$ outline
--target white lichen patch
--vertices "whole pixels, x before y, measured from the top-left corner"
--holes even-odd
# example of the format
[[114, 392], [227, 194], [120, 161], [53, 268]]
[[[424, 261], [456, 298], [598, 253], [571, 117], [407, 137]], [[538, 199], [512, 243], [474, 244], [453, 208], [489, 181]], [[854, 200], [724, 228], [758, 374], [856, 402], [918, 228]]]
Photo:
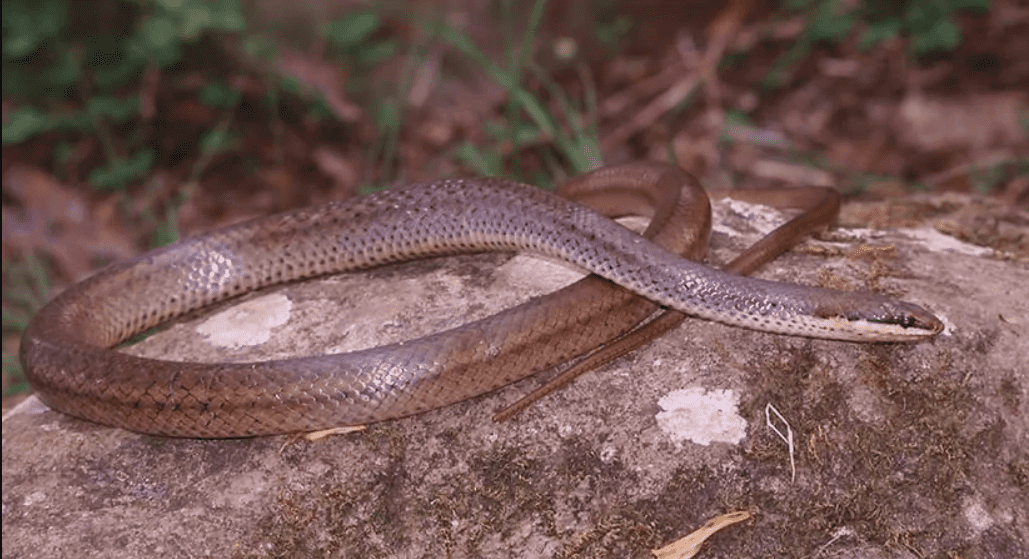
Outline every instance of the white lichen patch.
[[903, 229], [904, 234], [910, 238], [917, 241], [926, 248], [935, 252], [945, 252], [961, 254], [972, 256], [988, 256], [994, 253], [992, 249], [964, 242], [956, 238], [931, 228], [921, 228], [917, 229]]
[[746, 434], [746, 422], [738, 413], [739, 396], [731, 390], [718, 389], [710, 391], [697, 387], [671, 391], [660, 399], [658, 404], [662, 410], [656, 416], [658, 426], [677, 444], [687, 441], [706, 446], [714, 442], [721, 442], [736, 444], [742, 441]]
[[962, 505], [962, 509], [965, 519], [974, 531], [978, 533], [986, 530], [994, 525], [994, 520], [987, 510], [981, 499], [977, 497], [967, 497]]
[[264, 344], [270, 337], [272, 328], [285, 324], [289, 318], [292, 303], [286, 296], [279, 294], [271, 294], [246, 301], [211, 317], [196, 327], [198, 332], [212, 345], [228, 348], [235, 348]]
[[555, 291], [580, 279], [586, 275], [583, 271], [578, 269], [571, 265], [560, 261], [528, 254], [517, 254], [499, 268], [496, 274], [498, 289], [509, 289], [530, 293], [534, 295]]

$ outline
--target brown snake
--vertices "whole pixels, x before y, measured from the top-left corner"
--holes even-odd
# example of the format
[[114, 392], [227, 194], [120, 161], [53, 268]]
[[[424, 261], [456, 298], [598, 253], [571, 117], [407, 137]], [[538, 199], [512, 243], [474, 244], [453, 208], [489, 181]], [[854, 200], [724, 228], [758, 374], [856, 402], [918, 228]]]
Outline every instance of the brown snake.
[[[497, 179], [463, 179], [411, 185], [337, 203], [256, 219], [193, 237], [113, 265], [61, 293], [33, 318], [21, 341], [21, 358], [28, 378], [42, 400], [56, 410], [104, 424], [152, 434], [189, 437], [234, 437], [305, 431], [391, 419], [438, 408], [495, 389], [572, 358], [632, 328], [653, 311], [653, 302], [689, 315], [769, 332], [852, 341], [911, 341], [931, 337], [943, 329], [940, 321], [922, 308], [868, 292], [845, 292], [753, 279], [722, 272], [674, 254], [582, 206], [530, 186]], [[110, 348], [142, 331], [212, 303], [267, 286], [325, 274], [365, 269], [389, 263], [455, 253], [514, 250], [535, 252], [562, 259], [596, 274], [564, 289], [477, 322], [415, 340], [348, 353], [249, 363], [187, 363], [134, 357]], [[687, 174], [667, 165], [645, 163], [606, 168], [571, 181], [586, 190], [577, 197], [609, 214], [654, 213], [648, 234], [675, 250], [703, 254], [710, 217], [696, 233], [683, 220], [696, 219], [695, 196], [707, 197]]]

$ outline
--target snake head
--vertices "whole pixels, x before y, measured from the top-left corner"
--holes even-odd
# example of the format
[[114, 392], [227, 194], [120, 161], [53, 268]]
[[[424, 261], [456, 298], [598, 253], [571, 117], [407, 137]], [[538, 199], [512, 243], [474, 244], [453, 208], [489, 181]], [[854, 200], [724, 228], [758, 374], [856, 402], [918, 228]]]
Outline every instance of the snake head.
[[917, 305], [865, 292], [851, 292], [852, 297], [841, 297], [828, 301], [824, 301], [815, 310], [815, 314], [821, 318], [843, 320], [853, 332], [853, 341], [920, 341], [935, 336], [944, 330], [945, 324], [932, 313]]

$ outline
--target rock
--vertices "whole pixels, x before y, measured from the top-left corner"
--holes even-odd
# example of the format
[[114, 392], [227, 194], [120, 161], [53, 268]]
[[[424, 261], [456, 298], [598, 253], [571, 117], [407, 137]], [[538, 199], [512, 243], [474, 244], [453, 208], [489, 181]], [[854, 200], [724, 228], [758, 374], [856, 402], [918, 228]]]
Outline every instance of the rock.
[[[974, 246], [925, 226], [894, 230], [845, 228], [805, 244], [758, 272], [761, 277], [805, 283], [874, 287], [930, 308], [947, 322], [947, 331], [930, 342], [908, 345], [842, 343], [757, 333], [692, 319], [652, 344], [589, 374], [505, 424], [493, 423], [491, 414], [539, 383], [536, 378], [451, 407], [311, 443], [275, 437], [230, 440], [164, 439], [103, 427], [50, 411], [32, 397], [3, 418], [3, 557], [57, 557], [642, 557], [726, 512], [749, 509], [756, 517], [715, 534], [699, 557], [950, 557], [1029, 556], [1029, 367], [1029, 261], [1024, 253]], [[250, 360], [351, 349], [428, 332], [481, 316], [572, 281], [574, 272], [524, 256], [484, 255], [420, 262], [273, 289], [173, 327], [130, 348], [143, 355], [190, 360]], [[718, 217], [712, 257], [719, 262], [761, 233], [754, 215]], [[951, 206], [923, 196], [880, 209], [870, 206], [845, 215], [890, 213], [938, 221]], [[712, 429], [693, 434], [667, 402], [717, 403]], [[1027, 213], [985, 204], [982, 211], [1024, 241], [1029, 238]], [[200, 333], [215, 320], [241, 320], [254, 326], [247, 336], [211, 342]], [[792, 428], [795, 474], [787, 445], [766, 424], [766, 412], [780, 432]], [[765, 209], [731, 204], [739, 212], [763, 214]]]

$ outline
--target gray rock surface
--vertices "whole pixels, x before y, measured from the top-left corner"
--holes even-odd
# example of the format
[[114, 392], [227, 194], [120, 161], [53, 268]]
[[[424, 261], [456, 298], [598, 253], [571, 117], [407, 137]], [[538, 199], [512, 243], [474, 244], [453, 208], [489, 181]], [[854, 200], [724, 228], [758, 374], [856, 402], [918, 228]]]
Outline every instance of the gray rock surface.
[[[946, 332], [930, 343], [865, 345], [783, 337], [691, 320], [653, 344], [584, 377], [504, 425], [491, 422], [491, 413], [538, 384], [538, 378], [444, 409], [312, 443], [281, 437], [210, 441], [164, 439], [98, 426], [51, 411], [32, 397], [3, 418], [3, 556], [13, 558], [98, 557], [404, 557], [639, 557], [696, 529], [712, 516], [745, 509], [756, 515], [713, 536], [699, 557], [1029, 557], [1029, 267], [1024, 250], [1029, 242], [1029, 214], [967, 198], [932, 197], [884, 206], [849, 207], [843, 221], [869, 223], [869, 216], [906, 214], [932, 226], [886, 230], [844, 227], [781, 258], [757, 275], [778, 280], [882, 289], [931, 308], [949, 324]], [[420, 262], [298, 284], [234, 302], [190, 322], [183, 322], [129, 349], [140, 354], [190, 360], [249, 360], [348, 350], [431, 331], [481, 316], [571, 281], [569, 270], [524, 256], [484, 255]], [[765, 209], [735, 204], [722, 207], [712, 257], [720, 262], [761, 232]], [[983, 247], [958, 240], [963, 221], [952, 217], [971, 204], [999, 233]], [[787, 447], [765, 423], [769, 403], [790, 423], [794, 438], [795, 480]], [[226, 339], [201, 334], [236, 329], [247, 324], [246, 334]]]

